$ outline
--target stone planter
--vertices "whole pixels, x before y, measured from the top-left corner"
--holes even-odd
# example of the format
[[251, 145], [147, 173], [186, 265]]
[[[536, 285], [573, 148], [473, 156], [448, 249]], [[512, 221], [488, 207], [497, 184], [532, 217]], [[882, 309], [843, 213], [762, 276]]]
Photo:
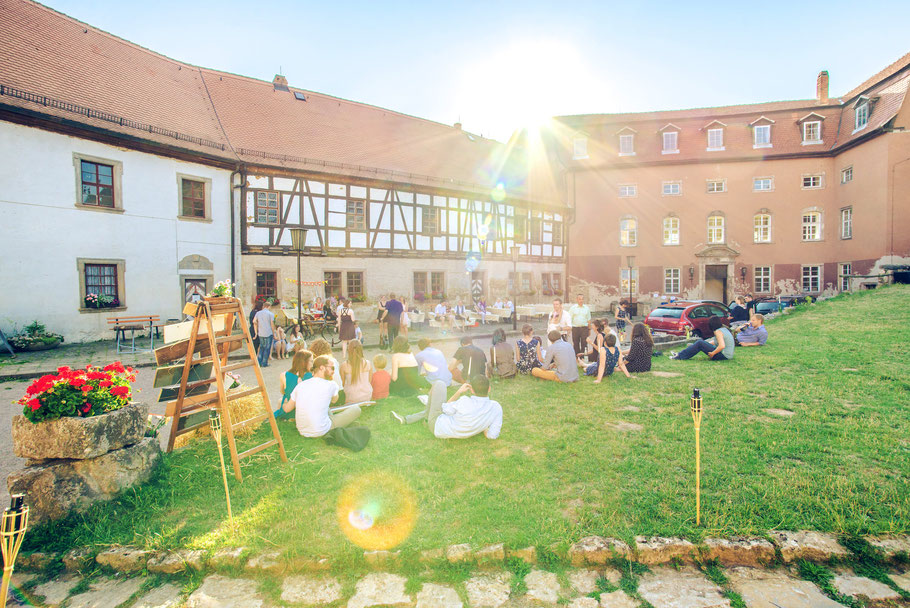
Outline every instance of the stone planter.
[[15, 350], [19, 352], [34, 352], [55, 349], [61, 344], [62, 340], [59, 339], [49, 343], [36, 344], [26, 347], [22, 348], [16, 347]]
[[102, 415], [84, 418], [68, 417], [33, 424], [21, 414], [14, 416], [12, 425], [13, 447], [16, 456], [36, 461], [52, 459], [90, 459], [138, 442], [145, 434], [148, 407], [143, 404], [131, 403], [125, 407]]

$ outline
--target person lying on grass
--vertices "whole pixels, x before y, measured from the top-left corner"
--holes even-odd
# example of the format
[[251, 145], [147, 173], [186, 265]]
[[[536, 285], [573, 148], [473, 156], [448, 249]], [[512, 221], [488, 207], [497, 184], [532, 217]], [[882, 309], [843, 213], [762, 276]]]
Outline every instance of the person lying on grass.
[[679, 353], [671, 356], [670, 359], [685, 360], [690, 359], [700, 352], [704, 352], [710, 360], [719, 361], [728, 360], [733, 358], [734, 350], [734, 339], [732, 334], [728, 328], [724, 326], [720, 317], [711, 317], [709, 320], [709, 327], [712, 331], [714, 335], [714, 343], [700, 339], [695, 342]]
[[750, 347], [757, 346], [761, 346], [765, 344], [768, 336], [767, 330], [763, 324], [764, 317], [761, 313], [756, 313], [751, 316], [749, 324], [738, 329], [735, 337], [738, 345]]
[[411, 424], [425, 420], [429, 428], [436, 438], [467, 438], [483, 432], [488, 439], [496, 439], [500, 435], [503, 414], [501, 405], [489, 398], [490, 382], [485, 375], [475, 375], [470, 379], [470, 383], [464, 383], [446, 402], [446, 386], [440, 381], [433, 382], [429, 395], [426, 408], [422, 411], [407, 416], [403, 416], [393, 411], [390, 416], [402, 424]]
[[530, 372], [533, 376], [546, 380], [562, 382], [574, 382], [579, 379], [578, 368], [574, 348], [567, 341], [563, 340], [559, 330], [554, 329], [549, 332], [548, 338], [551, 343], [546, 350], [542, 368], [535, 368]]
[[330, 406], [338, 400], [340, 390], [333, 378], [335, 363], [331, 357], [323, 355], [316, 358], [313, 364], [314, 376], [298, 384], [292, 392], [289, 401], [283, 406], [286, 411], [294, 411], [297, 429], [303, 437], [321, 437], [331, 429], [349, 426], [361, 415], [361, 408], [355, 405], [346, 407], [333, 413], [329, 411]]
[[607, 334], [604, 342], [604, 346], [598, 348], [598, 363], [589, 363], [585, 369], [585, 375], [596, 375], [595, 383], [600, 383], [604, 375], [612, 375], [615, 368], [620, 368], [628, 379], [632, 376], [626, 368], [624, 359], [618, 347], [616, 347], [616, 337], [612, 334]]

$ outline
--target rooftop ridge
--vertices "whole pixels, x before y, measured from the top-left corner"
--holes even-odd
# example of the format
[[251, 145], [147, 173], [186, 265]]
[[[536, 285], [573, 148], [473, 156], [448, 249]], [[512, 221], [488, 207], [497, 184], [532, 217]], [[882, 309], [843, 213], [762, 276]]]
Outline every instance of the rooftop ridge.
[[848, 100], [862, 93], [873, 86], [893, 76], [910, 65], [910, 52], [908, 52], [869, 78], [864, 81], [858, 86], [846, 93], [842, 99]]

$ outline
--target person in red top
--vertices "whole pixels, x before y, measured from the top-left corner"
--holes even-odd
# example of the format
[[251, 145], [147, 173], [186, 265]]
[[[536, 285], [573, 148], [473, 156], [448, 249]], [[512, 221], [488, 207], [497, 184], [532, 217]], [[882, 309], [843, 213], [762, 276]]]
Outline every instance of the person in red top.
[[389, 396], [389, 389], [391, 381], [391, 375], [385, 369], [387, 362], [385, 355], [379, 354], [372, 359], [375, 370], [371, 378], [371, 384], [373, 389], [372, 400], [375, 401], [385, 398]]

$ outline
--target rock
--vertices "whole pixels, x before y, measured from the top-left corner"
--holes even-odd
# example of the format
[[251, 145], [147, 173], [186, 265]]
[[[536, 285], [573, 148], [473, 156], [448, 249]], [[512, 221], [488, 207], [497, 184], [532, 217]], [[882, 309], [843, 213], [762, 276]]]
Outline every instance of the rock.
[[9, 588], [5, 604], [5, 608], [25, 608], [34, 604], [22, 594], [22, 586], [38, 576], [33, 573], [14, 572], [11, 576]]
[[910, 592], [910, 570], [902, 574], [894, 575], [890, 575], [890, 577], [898, 586], [906, 591]]
[[710, 538], [703, 541], [707, 548], [705, 555], [706, 560], [716, 560], [724, 566], [746, 566], [759, 567], [772, 563], [775, 558], [774, 546], [767, 540], [757, 538], [741, 537], [734, 537], [729, 539], [717, 538]]
[[285, 602], [307, 604], [307, 605], [332, 603], [341, 599], [341, 584], [334, 578], [317, 578], [306, 576], [292, 576], [285, 579], [282, 585], [281, 599]]
[[840, 593], [854, 597], [862, 596], [867, 599], [872, 600], [884, 600], [899, 599], [900, 595], [888, 586], [878, 581], [848, 573], [840, 573], [835, 576], [832, 582], [834, 586]]
[[101, 552], [96, 556], [96, 560], [99, 565], [106, 566], [116, 571], [126, 573], [137, 572], [145, 568], [147, 561], [153, 556], [153, 552], [129, 547], [115, 547]]
[[149, 558], [147, 562], [147, 570], [152, 573], [169, 574], [174, 574], [182, 571], [187, 567], [182, 556], [175, 552], [162, 552]]
[[794, 578], [779, 570], [767, 570], [744, 567], [736, 567], [726, 572], [730, 585], [743, 599], [746, 605], [752, 608], [774, 608], [778, 607], [793, 608], [843, 608], [843, 606], [827, 597], [811, 582]]
[[258, 585], [256, 581], [247, 579], [235, 579], [217, 575], [210, 575], [204, 579], [201, 585], [188, 598], [186, 604], [187, 608], [260, 608], [264, 607], [264, 601], [258, 594]]
[[481, 575], [470, 578], [465, 584], [469, 605], [473, 608], [497, 608], [506, 602], [509, 598], [510, 590], [509, 575], [505, 573], [496, 573], [498, 574]]
[[183, 561], [187, 567], [197, 571], [201, 571], [205, 568], [206, 552], [202, 550], [181, 550], [176, 552]]
[[182, 603], [181, 592], [180, 588], [175, 585], [168, 583], [155, 588], [140, 597], [130, 608], [176, 608]]
[[582, 570], [573, 571], [568, 574], [568, 578], [571, 586], [577, 593], [584, 594], [588, 594], [594, 592], [596, 588], [596, 582], [600, 575], [597, 571], [593, 570], [584, 569]]
[[692, 568], [685, 568], [678, 570], [666, 567], [658, 567], [653, 569], [641, 577], [638, 587], [638, 592], [642, 598], [656, 607], [689, 608], [730, 607], [730, 601], [723, 597], [720, 589], [700, 572]]
[[910, 536], [896, 537], [891, 536], [889, 537], [872, 537], [866, 539], [871, 545], [881, 550], [889, 558], [899, 553], [905, 553], [910, 554]]
[[56, 459], [92, 459], [112, 451], [136, 444], [144, 438], [148, 413], [148, 405], [136, 403], [102, 415], [85, 418], [67, 417], [35, 424], [20, 414], [13, 417], [12, 426], [13, 449], [16, 456], [33, 460]]
[[588, 536], [569, 547], [568, 556], [573, 566], [579, 567], [587, 564], [594, 565], [601, 565], [605, 564], [616, 555], [628, 558], [630, 554], [629, 546], [623, 542], [616, 539], [607, 539], [597, 536]]
[[[59, 554], [36, 551], [26, 555], [19, 556], [16, 563], [16, 567], [30, 570], [39, 571], [45, 569], [59, 558]], [[30, 514], [30, 524], [32, 523]]]
[[550, 572], [539, 570], [534, 570], [525, 576], [524, 582], [527, 587], [527, 597], [546, 603], [554, 604], [558, 601], [559, 597], [560, 586], [556, 574]]
[[833, 534], [829, 534], [810, 531], [800, 531], [796, 532], [784, 531], [771, 531], [769, 534], [780, 549], [783, 560], [788, 563], [800, 559], [805, 559], [811, 561], [826, 561], [832, 557], [849, 557], [849, 552], [840, 545]]
[[411, 599], [405, 592], [406, 579], [402, 576], [386, 573], [373, 573], [366, 576], [356, 583], [355, 595], [348, 601], [347, 608], [366, 608], [372, 606], [385, 606], [411, 603]]
[[589, 597], [581, 597], [571, 600], [568, 605], [568, 608], [598, 608], [599, 605], [597, 600], [593, 598]]
[[235, 548], [224, 548], [217, 550], [210, 560], [210, 565], [215, 568], [233, 568], [240, 567], [245, 560], [248, 552], [247, 548], [243, 547]]
[[609, 593], [602, 593], [600, 597], [600, 608], [638, 608], [639, 602], [630, 597], [623, 590], [617, 590]]
[[417, 595], [417, 599], [416, 608], [462, 608], [463, 604], [457, 592], [450, 587], [431, 583], [425, 583]]
[[77, 547], [64, 554], [62, 560], [67, 571], [80, 571], [92, 565], [95, 561], [95, 554], [93, 549], [89, 547]]
[[617, 431], [624, 432], [637, 432], [642, 431], [644, 427], [640, 424], [623, 421], [621, 421], [614, 423], [607, 423], [609, 427]]
[[651, 565], [667, 563], [676, 559], [688, 562], [692, 562], [692, 557], [695, 547], [692, 543], [684, 539], [678, 538], [635, 536], [635, 553], [637, 561], [646, 565]]
[[651, 371], [651, 375], [657, 377], [668, 378], [681, 377], [684, 375], [680, 373], [671, 372], [657, 371]]
[[430, 564], [439, 562], [445, 560], [445, 550], [441, 548], [425, 550], [420, 553], [419, 562], [425, 564]]
[[67, 598], [70, 592], [80, 581], [81, 577], [71, 575], [55, 579], [34, 587], [30, 593], [36, 596], [43, 598], [43, 605], [49, 608], [53, 608], [57, 606]]
[[73, 511], [82, 512], [98, 501], [112, 499], [123, 490], [148, 480], [160, 459], [160, 448], [157, 438], [144, 438], [136, 444], [109, 452], [99, 457], [86, 460], [57, 460], [13, 472], [8, 479], [9, 494], [25, 493], [30, 507], [30, 525], [61, 518]]
[[524, 560], [527, 563], [532, 565], [537, 563], [537, 554], [536, 547], [531, 546], [520, 549], [512, 550], [508, 551], [508, 556]]
[[386, 566], [395, 561], [401, 556], [399, 551], [392, 552], [385, 550], [378, 550], [374, 551], [364, 551], [364, 558], [366, 562], [375, 568], [378, 568]]
[[285, 566], [281, 558], [281, 554], [277, 552], [269, 552], [271, 553], [260, 554], [250, 558], [245, 567], [246, 571], [279, 574], [284, 571]]
[[500, 543], [499, 544], [489, 545], [477, 550], [474, 555], [479, 566], [491, 566], [500, 567], [505, 559], [505, 549], [504, 544]]
[[67, 608], [115, 608], [130, 598], [139, 591], [143, 579], [139, 577], [122, 580], [112, 579], [104, 579], [91, 583], [88, 591], [71, 597], [67, 604]]
[[451, 563], [457, 563], [471, 561], [472, 555], [471, 546], [468, 544], [458, 544], [456, 545], [451, 545], [446, 548], [445, 553], [447, 561]]
[[763, 410], [770, 414], [782, 417], [789, 417], [793, 416], [795, 412], [789, 410], [774, 408], [767, 408]]

